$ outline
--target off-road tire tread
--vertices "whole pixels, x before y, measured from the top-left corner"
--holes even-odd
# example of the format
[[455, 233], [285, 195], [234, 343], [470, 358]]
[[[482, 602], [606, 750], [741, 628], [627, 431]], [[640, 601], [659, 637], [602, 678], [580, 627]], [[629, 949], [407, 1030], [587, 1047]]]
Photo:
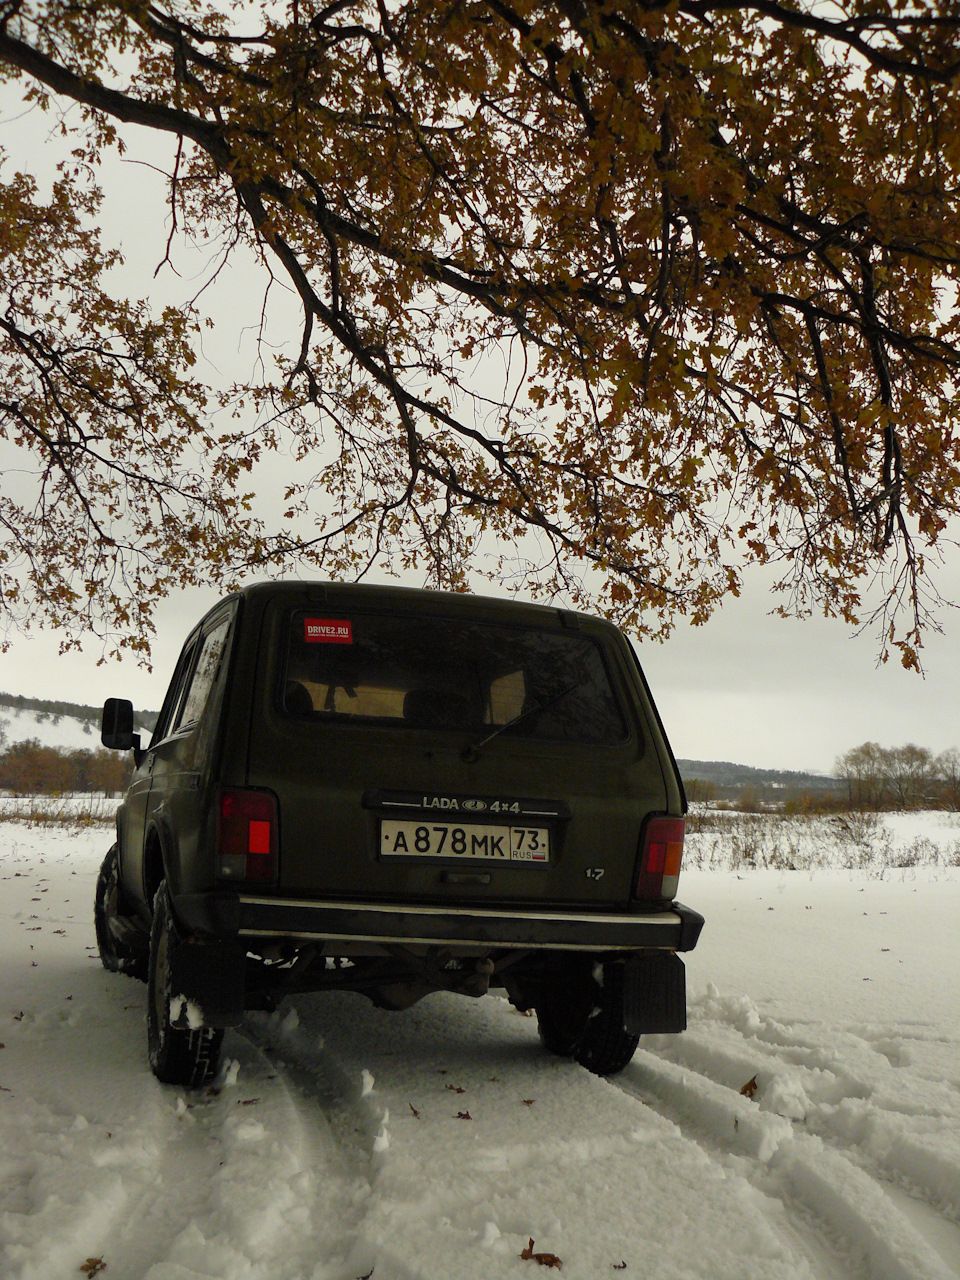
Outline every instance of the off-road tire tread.
[[[135, 948], [118, 941], [110, 931], [109, 920], [112, 913], [116, 912], [120, 902], [119, 879], [119, 846], [115, 843], [108, 851], [101, 866], [95, 886], [94, 917], [95, 934], [102, 966], [108, 971], [124, 974], [140, 981], [146, 981], [148, 969], [148, 953], [146, 948]], [[114, 902], [112, 908], [110, 904], [111, 896]]]
[[555, 1055], [574, 1059], [593, 1073], [603, 1076], [615, 1074], [623, 1069], [633, 1056], [639, 1042], [639, 1035], [629, 1035], [623, 1029], [624, 995], [623, 966], [618, 964], [603, 965], [602, 987], [595, 979], [592, 972], [578, 966], [557, 969], [548, 981], [536, 1005], [539, 1038], [544, 1048]]
[[[161, 1082], [191, 1088], [208, 1083], [217, 1074], [224, 1031], [205, 1027], [197, 1029], [171, 1027], [169, 1023], [169, 978], [166, 973], [157, 973], [164, 932], [175, 938], [176, 930], [165, 882], [161, 881], [155, 897], [150, 942], [147, 1021], [148, 1031], [148, 1058], [154, 1074]], [[157, 1013], [156, 985], [158, 981], [167, 983], [161, 1005], [167, 1011], [161, 1026]]]
[[622, 964], [610, 964], [603, 967], [603, 988], [599, 995], [600, 1012], [589, 1018], [574, 1053], [576, 1060], [591, 1072], [603, 1076], [613, 1075], [621, 1071], [633, 1057], [639, 1044], [639, 1034], [629, 1035], [623, 1028], [624, 994], [624, 970]]

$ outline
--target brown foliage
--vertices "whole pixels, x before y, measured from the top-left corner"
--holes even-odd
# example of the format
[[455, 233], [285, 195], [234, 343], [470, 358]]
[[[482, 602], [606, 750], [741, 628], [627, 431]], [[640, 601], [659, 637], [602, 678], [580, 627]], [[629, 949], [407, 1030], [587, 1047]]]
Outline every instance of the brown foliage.
[[[444, 0], [225, 6], [52, 3], [9, 7], [0, 29], [0, 68], [45, 109], [77, 102], [75, 150], [46, 203], [28, 176], [12, 175], [0, 192], [0, 385], [0, 425], [38, 477], [30, 499], [3, 495], [0, 583], [6, 608], [21, 619], [35, 607], [63, 627], [107, 624], [143, 648], [153, 602], [172, 581], [229, 581], [233, 573], [299, 556], [333, 575], [353, 576], [384, 557], [447, 587], [464, 587], [467, 570], [599, 606], [638, 633], [665, 634], [678, 612], [700, 622], [739, 583], [743, 560], [781, 564], [781, 608], [873, 621], [906, 665], [915, 665], [929, 596], [929, 554], [943, 540], [960, 491], [958, 314], [946, 305], [960, 268], [958, 28], [955, 8], [921, 9], [893, 0], [876, 19], [858, 1], [767, 3]], [[98, 197], [89, 170], [128, 121], [169, 136], [171, 236], [248, 247], [295, 289], [305, 316], [298, 350], [280, 354], [274, 381], [217, 394], [190, 367], [199, 315], [112, 300], [101, 283], [113, 259], [95, 235]], [[280, 446], [295, 460], [279, 531], [260, 527], [241, 491], [258, 455]], [[213, 431], [209, 410], [242, 402], [264, 425]]]
[[0, 755], [0, 788], [11, 791], [18, 795], [60, 795], [70, 792], [94, 792], [113, 793], [123, 790], [129, 780], [131, 767], [129, 759], [111, 751], [78, 749], [68, 751], [43, 745], [33, 738], [15, 743]]

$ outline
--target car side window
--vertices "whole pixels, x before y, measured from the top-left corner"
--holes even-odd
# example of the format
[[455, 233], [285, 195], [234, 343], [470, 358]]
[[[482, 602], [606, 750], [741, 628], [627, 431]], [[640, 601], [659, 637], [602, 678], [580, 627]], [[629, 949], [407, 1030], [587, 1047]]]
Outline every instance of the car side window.
[[169, 727], [169, 734], [182, 732], [198, 722], [219, 669], [225, 646], [231, 619], [226, 617], [202, 637], [193, 670]]
[[187, 641], [178, 659], [174, 673], [164, 698], [159, 716], [151, 737], [150, 748], [155, 747], [169, 735], [171, 724], [182, 701], [185, 686], [192, 668], [194, 658], [199, 640], [194, 636]]

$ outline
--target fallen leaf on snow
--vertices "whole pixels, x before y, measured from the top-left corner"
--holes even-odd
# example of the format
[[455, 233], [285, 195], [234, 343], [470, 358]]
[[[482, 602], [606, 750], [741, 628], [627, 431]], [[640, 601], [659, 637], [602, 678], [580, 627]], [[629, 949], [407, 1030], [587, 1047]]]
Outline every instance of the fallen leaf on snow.
[[98, 1275], [107, 1268], [101, 1256], [96, 1258], [90, 1257], [79, 1267], [79, 1270], [88, 1276], [92, 1277]]
[[420, 1118], [420, 1111], [413, 1106], [413, 1104], [408, 1102], [408, 1105], [414, 1117], [418, 1119]]
[[536, 1100], [532, 1098], [527, 1099], [522, 1099], [523, 1105], [530, 1106], [534, 1105]]
[[457, 1094], [462, 1094], [466, 1092], [465, 1088], [451, 1084], [446, 1084], [445, 1087], [448, 1090], [453, 1092]]
[[756, 1074], [739, 1090], [740, 1094], [752, 1100], [755, 1096], [758, 1090], [758, 1084]]
[[540, 1265], [558, 1269], [562, 1269], [562, 1262], [557, 1255], [547, 1252], [534, 1252], [534, 1239], [529, 1237], [528, 1246], [521, 1251], [520, 1258], [526, 1260], [534, 1260]]
[[461, 1111], [457, 1113], [455, 1118], [463, 1120], [472, 1120], [472, 1117], [469, 1111]]

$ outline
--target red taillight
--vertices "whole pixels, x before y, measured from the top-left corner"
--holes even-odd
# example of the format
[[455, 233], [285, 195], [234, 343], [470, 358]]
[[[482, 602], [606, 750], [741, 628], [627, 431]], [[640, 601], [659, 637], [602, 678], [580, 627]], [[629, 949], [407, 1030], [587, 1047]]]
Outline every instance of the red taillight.
[[672, 898], [676, 894], [682, 857], [684, 834], [684, 819], [673, 817], [651, 817], [645, 826], [641, 845], [635, 889], [635, 898], [642, 899]]
[[242, 789], [223, 789], [219, 796], [218, 851], [218, 873], [222, 878], [260, 882], [274, 882], [277, 874], [278, 831], [276, 798], [270, 792]]

